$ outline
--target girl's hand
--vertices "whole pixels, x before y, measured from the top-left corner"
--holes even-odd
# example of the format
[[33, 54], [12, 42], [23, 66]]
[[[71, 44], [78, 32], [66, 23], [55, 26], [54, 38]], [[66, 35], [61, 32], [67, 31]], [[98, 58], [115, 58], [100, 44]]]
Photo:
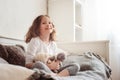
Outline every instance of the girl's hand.
[[58, 70], [60, 67], [60, 62], [61, 61], [57, 60], [52, 61], [48, 60], [49, 63], [46, 63], [48, 67], [52, 70]]
[[25, 64], [25, 68], [26, 67], [30, 69], [32, 68], [34, 63], [28, 63], [30, 64]]

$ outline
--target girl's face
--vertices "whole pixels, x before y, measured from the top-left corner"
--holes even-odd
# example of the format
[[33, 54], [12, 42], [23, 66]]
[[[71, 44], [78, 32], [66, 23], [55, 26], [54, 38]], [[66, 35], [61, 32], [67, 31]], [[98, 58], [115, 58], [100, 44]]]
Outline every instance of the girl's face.
[[54, 29], [51, 21], [50, 18], [45, 16], [45, 17], [42, 18], [40, 26], [40, 33], [44, 34], [48, 34], [49, 32], [49, 34], [53, 32], [53, 28]]

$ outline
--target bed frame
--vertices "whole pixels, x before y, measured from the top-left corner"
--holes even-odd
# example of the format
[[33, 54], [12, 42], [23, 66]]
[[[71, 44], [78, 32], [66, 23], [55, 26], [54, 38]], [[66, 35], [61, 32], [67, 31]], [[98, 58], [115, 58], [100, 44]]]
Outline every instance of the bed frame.
[[[68, 52], [72, 53], [83, 54], [85, 52], [93, 52], [98, 54], [102, 56], [107, 62], [109, 65], [109, 41], [107, 40], [103, 40], [99, 41], [91, 41], [77, 42], [57, 42], [58, 47]], [[5, 44], [9, 45], [7, 44], [11, 45], [20, 44], [24, 46], [25, 46], [25, 50], [26, 49], [26, 45], [24, 41], [22, 40], [10, 38], [5, 37], [1, 36], [0, 37], [0, 44]]]

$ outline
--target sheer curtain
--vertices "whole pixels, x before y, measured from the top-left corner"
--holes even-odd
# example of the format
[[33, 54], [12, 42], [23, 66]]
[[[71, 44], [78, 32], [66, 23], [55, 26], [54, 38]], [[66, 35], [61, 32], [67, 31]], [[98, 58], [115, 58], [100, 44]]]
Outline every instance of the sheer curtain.
[[120, 75], [119, 77], [120, 71], [120, 35], [119, 37], [120, 33], [120, 28], [119, 30], [120, 24], [120, 1], [118, 0], [97, 0], [97, 7], [98, 23], [97, 29], [98, 33], [98, 39], [109, 39], [110, 41], [110, 63], [112, 70], [112, 74], [113, 80], [120, 80]]

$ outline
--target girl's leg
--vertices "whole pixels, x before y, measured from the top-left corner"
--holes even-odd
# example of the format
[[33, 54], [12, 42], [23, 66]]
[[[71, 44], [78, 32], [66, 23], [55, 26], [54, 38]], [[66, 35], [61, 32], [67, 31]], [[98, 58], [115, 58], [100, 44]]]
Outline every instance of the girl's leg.
[[63, 70], [56, 75], [60, 76], [70, 76], [70, 74], [68, 70], [66, 69]]
[[60, 69], [58, 75], [61, 76], [70, 76], [68, 75], [72, 76], [77, 74], [77, 73], [80, 69], [80, 68], [79, 64], [75, 63], [71, 63], [70, 65], [65, 66]]

